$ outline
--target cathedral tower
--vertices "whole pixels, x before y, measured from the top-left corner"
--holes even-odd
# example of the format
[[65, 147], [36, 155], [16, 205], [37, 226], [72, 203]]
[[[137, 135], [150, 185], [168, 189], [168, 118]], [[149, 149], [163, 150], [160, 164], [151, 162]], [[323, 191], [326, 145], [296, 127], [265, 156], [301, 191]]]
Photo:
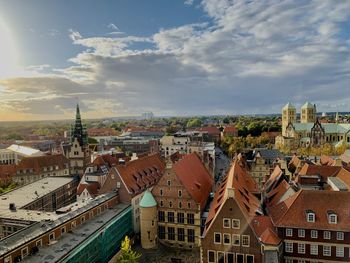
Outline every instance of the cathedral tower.
[[306, 102], [301, 108], [301, 123], [315, 123], [316, 121], [316, 107], [315, 103], [314, 105], [308, 102]]
[[295, 123], [296, 121], [296, 108], [290, 103], [288, 103], [283, 107], [282, 112], [282, 136], [286, 136], [286, 127], [287, 127], [289, 123]]

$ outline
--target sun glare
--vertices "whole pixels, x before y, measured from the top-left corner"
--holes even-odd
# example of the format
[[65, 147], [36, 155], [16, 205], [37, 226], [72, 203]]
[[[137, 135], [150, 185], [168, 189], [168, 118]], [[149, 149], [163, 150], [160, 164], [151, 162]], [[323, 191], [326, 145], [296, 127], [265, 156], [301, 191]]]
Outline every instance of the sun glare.
[[18, 59], [19, 59], [15, 41], [14, 42], [13, 36], [10, 29], [2, 19], [0, 17], [0, 34], [1, 38], [0, 43], [0, 78], [13, 76], [17, 71], [18, 69]]

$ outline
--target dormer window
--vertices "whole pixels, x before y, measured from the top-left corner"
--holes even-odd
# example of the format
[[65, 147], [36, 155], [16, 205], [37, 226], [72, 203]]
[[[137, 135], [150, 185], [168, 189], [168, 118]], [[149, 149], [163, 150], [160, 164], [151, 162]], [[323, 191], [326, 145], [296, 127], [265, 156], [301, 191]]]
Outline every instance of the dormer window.
[[337, 215], [332, 211], [328, 211], [328, 220], [329, 224], [337, 224]]
[[315, 222], [315, 213], [313, 211], [309, 210], [307, 210], [306, 213], [307, 218], [307, 222]]

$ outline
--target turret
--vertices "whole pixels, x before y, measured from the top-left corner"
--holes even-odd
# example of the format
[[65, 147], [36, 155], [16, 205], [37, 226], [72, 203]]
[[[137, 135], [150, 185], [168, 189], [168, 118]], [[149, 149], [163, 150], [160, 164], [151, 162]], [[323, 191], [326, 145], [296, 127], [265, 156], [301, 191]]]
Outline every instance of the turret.
[[317, 105], [306, 102], [301, 108], [301, 123], [315, 123], [316, 121], [316, 106]]
[[141, 242], [142, 248], [146, 249], [150, 249], [156, 247], [157, 229], [157, 203], [154, 198], [152, 194], [149, 190], [146, 190], [140, 202], [140, 218], [141, 238]]

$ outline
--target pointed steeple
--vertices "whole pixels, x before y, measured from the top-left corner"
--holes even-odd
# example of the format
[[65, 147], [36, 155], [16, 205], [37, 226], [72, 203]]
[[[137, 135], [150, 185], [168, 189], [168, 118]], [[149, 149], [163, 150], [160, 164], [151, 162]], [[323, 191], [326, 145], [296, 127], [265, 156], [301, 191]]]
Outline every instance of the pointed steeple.
[[339, 123], [339, 114], [340, 113], [336, 112], [335, 121], [337, 123]]
[[87, 139], [87, 134], [86, 130], [81, 121], [81, 117], [80, 113], [79, 104], [77, 103], [76, 109], [76, 113], [75, 124], [72, 126], [71, 131], [71, 142], [73, 142], [75, 138], [77, 138], [81, 146], [83, 146], [87, 145], [88, 140]]

